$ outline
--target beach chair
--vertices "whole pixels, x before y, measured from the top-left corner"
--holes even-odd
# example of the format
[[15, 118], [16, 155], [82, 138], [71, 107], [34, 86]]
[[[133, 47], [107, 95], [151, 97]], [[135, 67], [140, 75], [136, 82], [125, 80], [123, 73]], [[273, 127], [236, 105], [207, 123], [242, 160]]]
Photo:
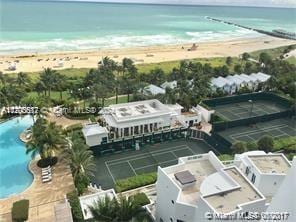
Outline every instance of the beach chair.
[[47, 177], [49, 178], [42, 178], [42, 182], [44, 183], [49, 182], [52, 180], [52, 177]]
[[46, 179], [50, 178], [51, 180], [52, 176], [51, 174], [47, 174], [49, 175], [44, 175], [42, 176], [42, 180], [45, 179]]
[[51, 168], [50, 167], [48, 168], [42, 168], [41, 173], [43, 177], [43, 175], [47, 175], [51, 174]]

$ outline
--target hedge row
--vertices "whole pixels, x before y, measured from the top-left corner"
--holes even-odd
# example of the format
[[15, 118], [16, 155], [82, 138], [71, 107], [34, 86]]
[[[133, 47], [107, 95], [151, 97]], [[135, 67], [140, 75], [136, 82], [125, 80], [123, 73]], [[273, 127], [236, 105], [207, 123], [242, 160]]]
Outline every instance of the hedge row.
[[70, 204], [71, 208], [72, 215], [75, 222], [83, 222], [83, 215], [79, 200], [78, 196], [77, 191], [73, 191], [67, 194], [67, 198]]
[[29, 200], [24, 199], [13, 203], [12, 211], [11, 213], [13, 222], [14, 221], [19, 222], [26, 221], [28, 218], [29, 204]]
[[127, 178], [116, 181], [115, 188], [116, 192], [121, 192], [133, 189], [147, 185], [155, 183], [157, 179], [157, 174], [158, 173], [155, 172], [151, 173], [143, 174], [132, 177]]
[[145, 193], [138, 193], [130, 197], [131, 198], [133, 199], [136, 205], [140, 206], [144, 206], [148, 204], [150, 204], [150, 200], [149, 199]]
[[76, 131], [77, 130], [81, 130], [83, 127], [81, 123], [76, 123], [78, 124], [74, 124], [70, 126], [69, 126], [66, 128], [66, 132]]
[[89, 118], [94, 115], [92, 115], [88, 113], [68, 113], [63, 115], [65, 116], [65, 117], [69, 119], [78, 120], [85, 120], [89, 119]]
[[274, 151], [282, 150], [289, 151], [296, 151], [296, 136], [292, 136], [292, 137], [281, 138], [277, 139], [274, 140]]
[[214, 114], [212, 114], [211, 119], [210, 123], [211, 122], [212, 123], [227, 122], [227, 120], [218, 115]]

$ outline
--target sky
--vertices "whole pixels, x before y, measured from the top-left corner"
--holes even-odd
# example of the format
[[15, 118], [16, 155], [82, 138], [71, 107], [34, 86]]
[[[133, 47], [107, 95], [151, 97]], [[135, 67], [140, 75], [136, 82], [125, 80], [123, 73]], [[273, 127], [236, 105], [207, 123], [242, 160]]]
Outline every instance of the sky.
[[77, 1], [85, 1], [106, 2], [118, 2], [139, 3], [145, 3], [172, 4], [187, 4], [206, 5], [226, 5], [247, 6], [253, 6], [274, 7], [296, 7], [296, 0], [74, 0]]

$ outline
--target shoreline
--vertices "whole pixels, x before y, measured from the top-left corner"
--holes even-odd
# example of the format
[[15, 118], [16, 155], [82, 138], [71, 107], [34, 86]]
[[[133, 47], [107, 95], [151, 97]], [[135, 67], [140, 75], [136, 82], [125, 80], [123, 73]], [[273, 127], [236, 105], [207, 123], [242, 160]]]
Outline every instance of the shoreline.
[[[96, 50], [66, 51], [61, 51], [45, 53], [37, 53], [5, 55], [0, 55], [0, 70], [4, 73], [31, 72], [36, 72], [41, 71], [45, 68], [52, 68], [58, 70], [72, 68], [96, 68], [101, 58], [107, 56], [119, 63], [125, 57], [133, 60], [137, 64], [166, 62], [186, 59], [237, 56], [245, 52], [250, 52], [263, 49], [267, 49], [294, 44], [296, 43], [296, 41], [283, 39], [267, 36], [262, 36], [260, 37], [240, 38], [196, 43], [197, 47], [195, 50], [188, 50], [192, 47], [193, 43], [169, 45], [161, 45], [147, 46], [128, 48], [106, 49]], [[17, 70], [7, 70], [11, 64], [15, 64]]]

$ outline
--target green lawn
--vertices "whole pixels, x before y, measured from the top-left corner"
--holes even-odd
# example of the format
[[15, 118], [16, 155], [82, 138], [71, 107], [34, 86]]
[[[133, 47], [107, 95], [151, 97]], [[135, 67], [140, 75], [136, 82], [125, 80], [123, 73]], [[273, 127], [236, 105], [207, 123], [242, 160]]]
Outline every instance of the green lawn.
[[[179, 66], [179, 62], [181, 61], [172, 61], [168, 62], [154, 63], [142, 64], [136, 65], [140, 73], [149, 73], [149, 71], [155, 68], [159, 68], [163, 69], [166, 74], [170, 73], [172, 69], [176, 67], [177, 69]], [[59, 70], [57, 71], [61, 74], [69, 77], [75, 79], [75, 78], [84, 77], [86, 74], [90, 69], [88, 68], [68, 68], [70, 69]], [[221, 66], [225, 65], [226, 57], [217, 57], [213, 58], [199, 58], [188, 60], [194, 62], [199, 62], [203, 64], [208, 63], [213, 67]], [[282, 47], [277, 47], [279, 48], [261, 50], [255, 51], [250, 53], [251, 57], [257, 59], [258, 59], [260, 53], [262, 52], [266, 52], [272, 56], [274, 58], [278, 57], [283, 54], [283, 52], [287, 47], [288, 46], [284, 46]], [[232, 57], [233, 61], [233, 62], [229, 67], [230, 72], [233, 72], [233, 69], [236, 64], [240, 64], [243, 62], [236, 57]], [[34, 82], [38, 79], [38, 74], [41, 72], [30, 72], [32, 73], [28, 73], [31, 77]], [[290, 58], [286, 60], [294, 64], [296, 63], [296, 61], [295, 56], [294, 58]], [[16, 76], [16, 74], [11, 74], [12, 77]]]
[[287, 59], [285, 60], [288, 62], [291, 64], [292, 64], [296, 65], [296, 57], [294, 56], [292, 56]]
[[[250, 53], [251, 57], [256, 58], [254, 59], [258, 59], [260, 54], [260, 53], [265, 52], [269, 54], [272, 58], [277, 58], [281, 56], [284, 52], [284, 50], [289, 46], [281, 46], [283, 47], [279, 47], [271, 49], [267, 49], [255, 51]], [[292, 45], [295, 47], [296, 47], [296, 45]]]
[[[55, 100], [59, 100], [60, 98], [60, 92], [56, 91], [52, 91], [51, 94], [51, 98]], [[63, 99], [71, 100], [69, 99], [71, 99], [69, 94], [68, 91], [64, 91], [62, 95], [63, 95]], [[38, 96], [37, 92], [31, 92], [27, 94], [30, 96], [36, 96], [34, 97]]]
[[[164, 72], [168, 74], [169, 73], [171, 72], [173, 68], [178, 68], [179, 66], [180, 61], [169, 61], [171, 62], [152, 63], [136, 65], [140, 73], [149, 73], [149, 71], [156, 68], [160, 68], [164, 70]], [[211, 64], [212, 67], [216, 67], [225, 65], [226, 58], [224, 57], [218, 57], [214, 58], [199, 58], [187, 60], [187, 61], [198, 62], [202, 63], [203, 64], [207, 63]], [[233, 57], [233, 65], [229, 66], [230, 70], [233, 70], [234, 65], [238, 62], [238, 58]]]
[[[111, 98], [106, 98], [104, 102], [104, 106], [106, 107], [110, 105], [116, 104], [116, 98], [112, 96]], [[118, 97], [118, 104], [121, 103], [125, 103], [129, 102], [127, 100], [127, 95], [122, 95]], [[90, 106], [88, 105], [92, 102], [89, 101], [86, 101], [86, 106]], [[82, 106], [83, 108], [83, 102], [82, 102], [79, 104], [81, 108]], [[99, 98], [98, 102], [100, 103], [103, 101]], [[130, 100], [132, 99], [132, 95], [130, 95]]]

